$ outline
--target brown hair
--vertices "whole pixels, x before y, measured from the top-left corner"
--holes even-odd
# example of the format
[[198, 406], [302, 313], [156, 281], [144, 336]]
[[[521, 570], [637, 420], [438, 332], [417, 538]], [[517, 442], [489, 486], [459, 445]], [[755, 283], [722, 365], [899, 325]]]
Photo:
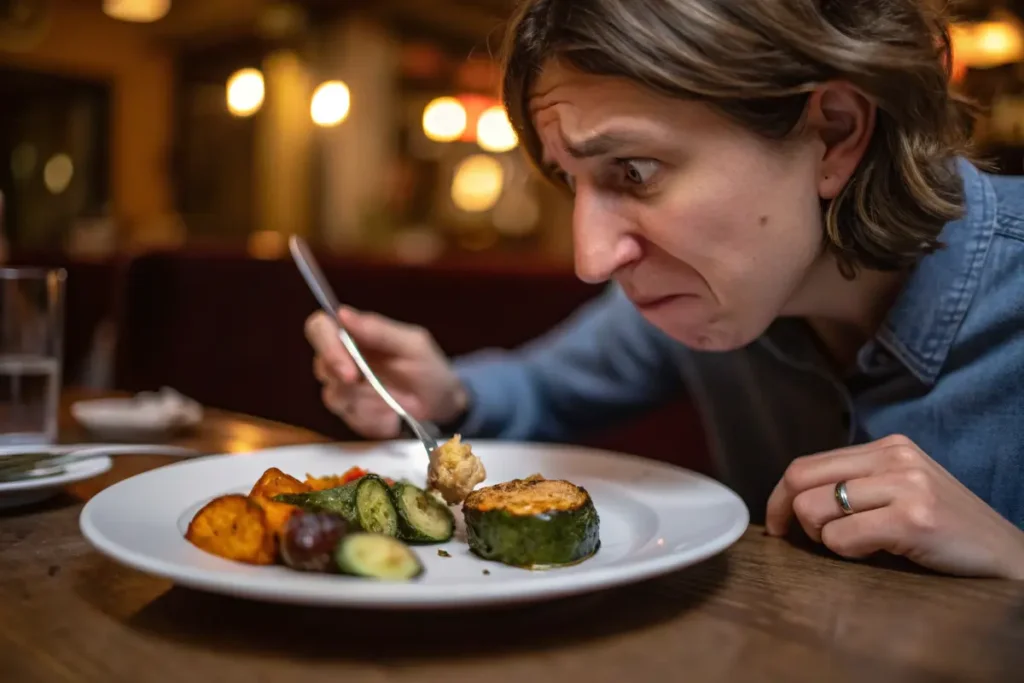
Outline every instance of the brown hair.
[[968, 105], [949, 91], [950, 43], [942, 13], [927, 0], [524, 0], [517, 9], [504, 39], [502, 96], [510, 119], [533, 162], [538, 163], [541, 145], [530, 120], [528, 104], [532, 83], [549, 60], [557, 59], [589, 74], [624, 77], [668, 96], [706, 101], [750, 129], [772, 139], [782, 140], [800, 123], [810, 91], [826, 80], [843, 79], [862, 89], [878, 105], [874, 134], [860, 164], [842, 192], [824, 207], [825, 241], [838, 257], [842, 273], [851, 278], [857, 265], [888, 270], [912, 264], [918, 257], [939, 247], [938, 235], [946, 223], [963, 215], [963, 189], [955, 161], [969, 152]]

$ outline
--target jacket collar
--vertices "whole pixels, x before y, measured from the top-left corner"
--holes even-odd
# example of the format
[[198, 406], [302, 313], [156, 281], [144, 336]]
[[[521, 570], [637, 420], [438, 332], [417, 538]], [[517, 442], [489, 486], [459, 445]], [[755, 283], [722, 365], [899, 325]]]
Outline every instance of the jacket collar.
[[883, 346], [916, 377], [927, 385], [934, 384], [944, 364], [959, 329], [977, 290], [988, 251], [995, 233], [997, 203], [990, 179], [965, 160], [958, 160], [958, 166], [964, 185], [966, 211], [963, 217], [946, 225], [940, 235], [944, 247], [922, 258], [915, 267], [888, 313], [874, 340], [861, 350], [858, 363], [863, 371], [870, 372], [877, 356], [875, 342]]

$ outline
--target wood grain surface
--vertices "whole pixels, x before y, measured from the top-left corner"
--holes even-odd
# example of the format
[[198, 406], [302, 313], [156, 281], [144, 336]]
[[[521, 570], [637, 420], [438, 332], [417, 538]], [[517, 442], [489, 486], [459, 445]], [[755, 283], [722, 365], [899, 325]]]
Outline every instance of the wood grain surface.
[[[108, 475], [69, 487], [67, 492], [42, 504], [0, 512], [0, 681], [14, 683], [82, 681], [148, 683], [215, 681], [219, 683], [396, 681], [485, 683], [559, 681], [756, 681], [881, 683], [891, 681], [1024, 681], [1024, 583], [939, 577], [895, 561], [848, 563], [798, 539], [772, 539], [754, 526], [730, 550], [695, 567], [638, 585], [535, 606], [458, 612], [404, 613], [294, 607], [224, 597], [181, 588], [115, 564], [91, 549], [77, 527], [82, 503], [110, 483], [172, 460], [154, 457], [118, 457]], [[240, 452], [264, 447], [326, 440], [307, 430], [210, 410], [197, 433], [175, 440], [207, 452]], [[64, 439], [84, 438], [64, 415]]]

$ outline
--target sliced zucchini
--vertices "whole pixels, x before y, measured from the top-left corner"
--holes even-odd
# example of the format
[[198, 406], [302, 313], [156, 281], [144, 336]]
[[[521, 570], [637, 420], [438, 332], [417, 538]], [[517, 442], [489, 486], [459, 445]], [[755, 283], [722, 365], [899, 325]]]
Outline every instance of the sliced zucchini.
[[339, 543], [335, 551], [335, 561], [338, 568], [343, 573], [356, 576], [384, 580], [408, 580], [418, 577], [423, 571], [423, 566], [415, 552], [401, 541], [391, 536], [362, 532], [357, 532], [345, 536]]
[[537, 475], [526, 479], [518, 479], [474, 491], [464, 500], [463, 509], [470, 549], [483, 558], [522, 568], [539, 569], [578, 563], [594, 555], [600, 547], [599, 515], [586, 489], [562, 480], [547, 480]]
[[273, 501], [291, 504], [311, 512], [330, 512], [339, 515], [358, 529], [369, 532], [398, 536], [398, 514], [391, 500], [388, 484], [376, 474], [368, 474], [342, 486], [318, 491], [290, 494], [280, 494], [273, 497]]
[[454, 515], [448, 506], [423, 490], [408, 482], [401, 481], [395, 483], [391, 488], [392, 501], [398, 513], [399, 529], [399, 538], [412, 543], [442, 543], [451, 539], [454, 533], [455, 524]]
[[366, 532], [386, 535], [394, 537], [398, 535], [399, 523], [398, 513], [391, 499], [389, 486], [385, 481], [376, 475], [369, 474], [361, 478], [356, 489], [355, 504], [358, 523], [361, 529]]

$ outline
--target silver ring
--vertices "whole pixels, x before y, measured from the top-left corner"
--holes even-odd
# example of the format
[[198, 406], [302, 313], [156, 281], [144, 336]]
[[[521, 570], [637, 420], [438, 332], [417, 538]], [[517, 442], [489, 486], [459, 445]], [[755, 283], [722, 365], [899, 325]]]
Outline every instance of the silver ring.
[[836, 484], [834, 494], [837, 501], [843, 512], [848, 515], [854, 513], [854, 511], [849, 502], [847, 491], [846, 483], [845, 481], [841, 481]]

